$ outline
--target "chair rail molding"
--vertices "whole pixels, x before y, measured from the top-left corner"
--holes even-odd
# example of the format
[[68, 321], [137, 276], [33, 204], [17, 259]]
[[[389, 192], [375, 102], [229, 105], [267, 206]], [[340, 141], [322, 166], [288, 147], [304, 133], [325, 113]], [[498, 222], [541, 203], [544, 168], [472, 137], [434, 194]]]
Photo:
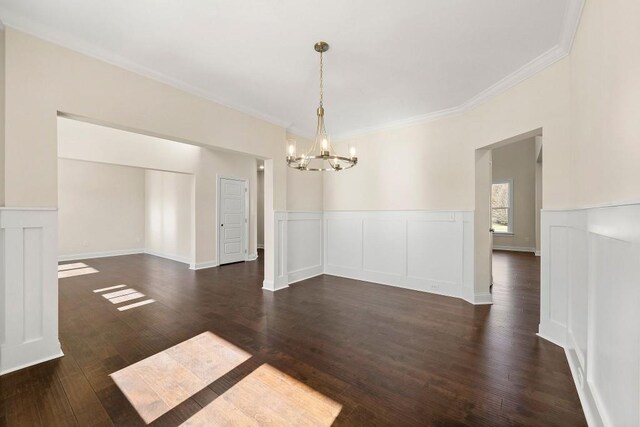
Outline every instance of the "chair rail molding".
[[0, 249], [2, 253], [0, 267], [0, 298], [2, 322], [0, 332], [0, 375], [45, 361], [63, 356], [58, 338], [58, 289], [57, 266], [57, 209], [0, 208]]

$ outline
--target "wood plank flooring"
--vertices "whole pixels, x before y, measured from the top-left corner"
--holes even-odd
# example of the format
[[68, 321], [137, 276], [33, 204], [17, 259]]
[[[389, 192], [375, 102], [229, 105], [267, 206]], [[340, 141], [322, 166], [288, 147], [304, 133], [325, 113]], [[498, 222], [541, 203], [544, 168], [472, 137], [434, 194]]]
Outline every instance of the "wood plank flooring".
[[[209, 330], [250, 354], [251, 358], [154, 421], [151, 425], [179, 426], [265, 363], [343, 406], [333, 425], [432, 425], [436, 426], [467, 425], [580, 426], [586, 423], [562, 348], [535, 336], [539, 319], [539, 259], [530, 254], [498, 252], [494, 256], [494, 306], [473, 306], [461, 300], [324, 275], [304, 281], [276, 293], [261, 290], [263, 259], [194, 272], [179, 263], [147, 255], [134, 255], [83, 261], [100, 272], [60, 279], [60, 336], [65, 357], [0, 377], [0, 425], [5, 426], [137, 426], [145, 423], [108, 375]], [[92, 290], [125, 284], [157, 302], [123, 311]]]

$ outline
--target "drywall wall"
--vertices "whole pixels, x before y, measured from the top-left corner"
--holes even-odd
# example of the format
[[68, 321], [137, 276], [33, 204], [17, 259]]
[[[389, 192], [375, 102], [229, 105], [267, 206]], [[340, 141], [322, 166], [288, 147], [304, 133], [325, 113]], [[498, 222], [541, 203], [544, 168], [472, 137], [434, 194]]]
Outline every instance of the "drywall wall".
[[63, 117], [57, 117], [58, 156], [62, 158], [68, 158], [151, 169], [171, 171], [186, 173], [195, 173], [200, 157], [200, 147], [133, 132], [129, 132], [109, 127]]
[[512, 234], [505, 234], [495, 233], [493, 241], [494, 247], [503, 249], [508, 248], [534, 252], [536, 243], [535, 212], [535, 167], [536, 163], [535, 152], [535, 142], [533, 138], [528, 140], [509, 144], [503, 147], [492, 150], [492, 178], [494, 182], [512, 181], [513, 187], [513, 226]]
[[143, 250], [145, 243], [145, 173], [143, 169], [73, 160], [62, 159], [58, 161], [58, 206], [58, 251], [60, 257], [71, 257], [77, 254], [101, 254]]
[[586, 3], [571, 55], [479, 106], [458, 115], [353, 137], [341, 142], [343, 147], [350, 143], [358, 148], [359, 165], [351, 170], [324, 178], [324, 205], [327, 210], [452, 209], [473, 209], [473, 150], [537, 129], [542, 128], [545, 147], [542, 178], [544, 187], [543, 202], [545, 208], [572, 208], [640, 200], [640, 188], [635, 183], [640, 181], [640, 146], [636, 143], [640, 128], [638, 100], [640, 96], [640, 51], [636, 45], [640, 30], [630, 17], [638, 15], [640, 5], [636, 2], [592, 0]]
[[[7, 27], [6, 31], [6, 128], [7, 182], [7, 204], [14, 206], [55, 206], [57, 188], [56, 155], [56, 113], [61, 112], [90, 119], [96, 122], [151, 135], [189, 143], [222, 148], [266, 158], [281, 158], [285, 153], [285, 130], [281, 127], [247, 115], [232, 109], [59, 46]], [[286, 210], [286, 175], [284, 162], [273, 163], [274, 171], [274, 202], [277, 209]], [[35, 175], [29, 172], [35, 163], [41, 172]]]
[[542, 136], [535, 136], [535, 153], [536, 157], [535, 172], [535, 229], [536, 237], [535, 254], [540, 257], [541, 251], [541, 211], [543, 207], [542, 200], [542, 195], [543, 191], [542, 184], [542, 169], [543, 155]]
[[3, 26], [0, 30], [0, 188], [0, 206], [4, 206], [5, 178], [5, 98], [5, 70], [6, 66], [5, 51], [5, 31]]
[[193, 175], [155, 170], [148, 170], [144, 171], [145, 181], [145, 252], [187, 263], [194, 262], [195, 241], [194, 206], [195, 188]]
[[[5, 205], [16, 207], [57, 207], [57, 115], [61, 113], [89, 119], [95, 123], [202, 146], [216, 147], [267, 159], [281, 159], [285, 154], [286, 131], [283, 127], [248, 115], [195, 95], [7, 27], [5, 31], [6, 88], [5, 117]], [[287, 210], [286, 166], [283, 161], [266, 161], [265, 222], [265, 286], [269, 288], [273, 282], [274, 269], [273, 244], [273, 210]]]
[[61, 157], [113, 164], [121, 164], [149, 169], [190, 174], [195, 177], [195, 202], [194, 221], [196, 233], [193, 258], [194, 268], [209, 267], [217, 264], [216, 226], [217, 204], [217, 176], [222, 175], [247, 178], [250, 182], [250, 242], [248, 255], [255, 256], [257, 244], [257, 170], [255, 158], [229, 151], [214, 150], [182, 143], [65, 118], [58, 118], [59, 140], [58, 152]]
[[[287, 167], [287, 189], [288, 211], [311, 212], [323, 211], [323, 173], [318, 172], [302, 171]], [[311, 147], [312, 141], [306, 138], [292, 134], [287, 134], [288, 141], [296, 141], [297, 153], [301, 154]]]
[[197, 262], [206, 262], [216, 259], [218, 250], [216, 246], [218, 229], [217, 228], [217, 179], [221, 176], [249, 179], [249, 240], [248, 255], [251, 259], [257, 254], [257, 166], [255, 158], [217, 150], [203, 149], [196, 180], [196, 211], [197, 231], [196, 236], [198, 252]]
[[573, 182], [567, 178], [566, 162], [571, 159], [569, 139], [569, 61], [565, 59], [472, 110], [458, 115], [354, 137], [336, 144], [343, 149], [352, 144], [358, 149], [359, 166], [337, 174], [325, 174], [324, 179], [324, 210], [474, 210], [474, 184], [475, 150], [543, 127], [545, 146], [544, 180], [553, 184], [550, 190], [545, 192], [545, 205], [571, 206]]
[[257, 223], [256, 227], [257, 229], [257, 248], [264, 248], [264, 174], [263, 170], [258, 170], [257, 177]]
[[[579, 199], [573, 204], [580, 207], [640, 201], [640, 145], [637, 138], [640, 133], [640, 78], [640, 51], [638, 44], [640, 29], [636, 18], [640, 15], [640, 2], [616, 0], [588, 0], [585, 6], [571, 55], [570, 82], [572, 105], [570, 118], [572, 133], [572, 155], [566, 159], [567, 166], [574, 165], [564, 175], [575, 177], [573, 190]], [[548, 206], [546, 195], [556, 183], [544, 176], [543, 180], [545, 209], [554, 205]], [[547, 173], [546, 161], [551, 155], [549, 141], [545, 138], [543, 171]]]

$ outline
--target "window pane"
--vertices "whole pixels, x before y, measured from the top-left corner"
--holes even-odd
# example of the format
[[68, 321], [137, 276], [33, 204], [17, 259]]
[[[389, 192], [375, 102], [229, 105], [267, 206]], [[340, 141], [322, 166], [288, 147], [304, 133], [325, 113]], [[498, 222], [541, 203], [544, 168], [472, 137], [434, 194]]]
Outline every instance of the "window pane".
[[509, 201], [510, 194], [509, 187], [510, 183], [502, 183], [498, 184], [492, 184], [491, 207], [510, 207], [510, 199]]
[[495, 232], [509, 232], [509, 226], [508, 222], [509, 218], [509, 208], [492, 208], [492, 227]]

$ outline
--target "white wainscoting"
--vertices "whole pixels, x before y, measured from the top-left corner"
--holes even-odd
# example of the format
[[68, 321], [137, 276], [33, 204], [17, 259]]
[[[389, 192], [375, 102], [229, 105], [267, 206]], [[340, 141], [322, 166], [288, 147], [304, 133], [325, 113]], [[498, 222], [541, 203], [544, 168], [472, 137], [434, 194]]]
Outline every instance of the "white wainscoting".
[[293, 283], [323, 274], [323, 239], [322, 224], [323, 216], [322, 212], [289, 212], [287, 220], [287, 271], [289, 284]]
[[53, 209], [22, 209], [0, 208], [0, 247], [2, 263], [0, 265], [0, 313], [2, 317], [0, 325], [0, 375], [47, 360], [63, 356], [58, 338], [58, 290], [57, 267], [57, 211]]
[[640, 204], [565, 211], [542, 210], [541, 316], [539, 335], [564, 347], [589, 425], [622, 426], [640, 426]]
[[324, 213], [324, 271], [328, 274], [466, 299], [471, 302], [479, 302], [474, 293], [473, 213], [460, 211], [328, 211]]
[[275, 271], [273, 284], [265, 282], [263, 288], [267, 290], [276, 291], [288, 287], [289, 284], [323, 274], [324, 270], [323, 261], [322, 212], [274, 212], [274, 237], [275, 243], [274, 253]]

